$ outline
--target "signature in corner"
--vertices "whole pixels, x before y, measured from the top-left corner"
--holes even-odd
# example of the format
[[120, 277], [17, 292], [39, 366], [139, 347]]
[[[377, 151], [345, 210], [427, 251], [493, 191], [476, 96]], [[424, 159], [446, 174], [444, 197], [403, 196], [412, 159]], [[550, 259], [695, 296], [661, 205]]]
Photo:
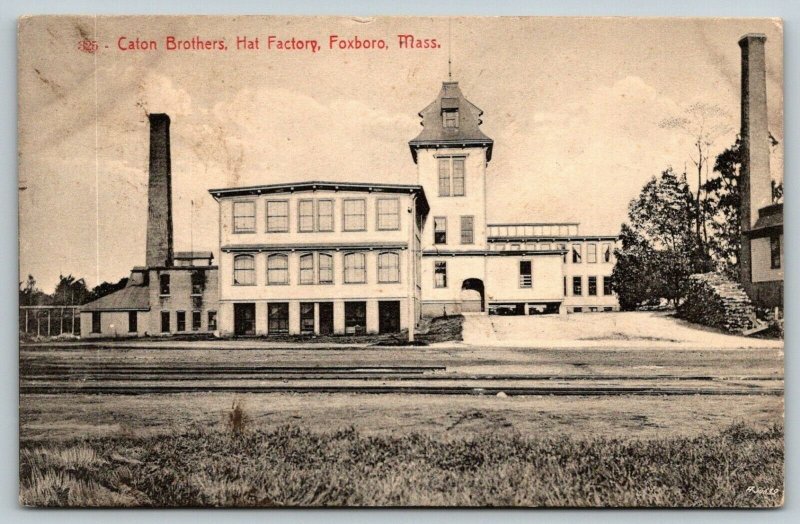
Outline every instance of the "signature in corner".
[[780, 490], [777, 488], [763, 488], [751, 485], [746, 489], [746, 493], [750, 493], [755, 495], [759, 495], [774, 496], [779, 494]]

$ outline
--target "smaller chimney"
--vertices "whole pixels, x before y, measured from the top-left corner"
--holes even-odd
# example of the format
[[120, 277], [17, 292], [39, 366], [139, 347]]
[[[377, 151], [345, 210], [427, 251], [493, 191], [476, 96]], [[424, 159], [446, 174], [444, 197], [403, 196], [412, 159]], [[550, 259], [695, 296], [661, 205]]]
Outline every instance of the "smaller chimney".
[[171, 162], [169, 129], [170, 125], [170, 117], [165, 114], [150, 114], [150, 146], [148, 196], [148, 209], [146, 263], [147, 267], [173, 266], [173, 236], [171, 186]]
[[748, 231], [753, 227], [758, 219], [760, 209], [772, 204], [772, 189], [770, 173], [770, 143], [768, 127], [765, 61], [765, 46], [766, 36], [762, 34], [747, 34], [738, 41], [741, 51], [741, 145], [742, 161], [740, 177], [741, 203], [741, 222], [743, 231]]

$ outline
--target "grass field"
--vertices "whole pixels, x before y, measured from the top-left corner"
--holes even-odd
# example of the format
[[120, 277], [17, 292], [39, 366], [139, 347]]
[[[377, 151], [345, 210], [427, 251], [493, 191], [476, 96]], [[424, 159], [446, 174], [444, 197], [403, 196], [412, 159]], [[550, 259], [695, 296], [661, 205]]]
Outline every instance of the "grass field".
[[757, 431], [740, 423], [710, 435], [642, 440], [597, 438], [530, 438], [517, 434], [493, 434], [445, 439], [414, 433], [401, 436], [365, 436], [352, 429], [325, 433], [311, 432], [292, 425], [274, 429], [250, 428], [245, 416], [236, 415], [228, 431], [196, 430], [161, 438], [105, 438], [45, 445], [24, 445], [20, 451], [21, 504], [37, 506], [510, 506], [772, 507], [783, 504], [783, 430], [779, 425]]

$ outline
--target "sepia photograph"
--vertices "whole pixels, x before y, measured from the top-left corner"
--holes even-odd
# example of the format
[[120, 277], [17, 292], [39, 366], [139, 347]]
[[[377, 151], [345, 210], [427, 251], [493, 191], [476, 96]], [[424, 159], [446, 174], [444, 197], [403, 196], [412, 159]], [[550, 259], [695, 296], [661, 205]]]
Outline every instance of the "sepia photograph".
[[36, 508], [508, 507], [545, 508], [776, 508], [784, 505], [784, 163], [783, 22], [777, 18], [207, 16], [40, 16], [18, 19], [19, 385], [19, 505]]

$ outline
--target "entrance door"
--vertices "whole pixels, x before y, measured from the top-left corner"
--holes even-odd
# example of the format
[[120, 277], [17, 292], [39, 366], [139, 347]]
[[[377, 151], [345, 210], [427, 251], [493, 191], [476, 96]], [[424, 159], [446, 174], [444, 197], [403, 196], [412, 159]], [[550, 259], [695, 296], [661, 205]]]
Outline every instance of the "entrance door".
[[318, 304], [319, 312], [319, 330], [320, 334], [325, 335], [332, 334], [334, 329], [333, 308], [333, 302], [321, 302]]
[[255, 303], [236, 303], [234, 306], [234, 332], [236, 336], [250, 336], [255, 335]]
[[396, 333], [400, 331], [400, 301], [379, 301], [379, 333]]

